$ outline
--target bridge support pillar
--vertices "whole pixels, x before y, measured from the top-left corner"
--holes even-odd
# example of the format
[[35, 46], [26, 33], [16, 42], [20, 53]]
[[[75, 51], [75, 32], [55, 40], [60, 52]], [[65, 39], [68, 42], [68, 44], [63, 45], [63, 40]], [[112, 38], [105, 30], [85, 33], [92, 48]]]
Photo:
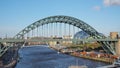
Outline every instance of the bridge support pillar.
[[120, 57], [120, 38], [115, 46], [116, 54], [116, 55]]

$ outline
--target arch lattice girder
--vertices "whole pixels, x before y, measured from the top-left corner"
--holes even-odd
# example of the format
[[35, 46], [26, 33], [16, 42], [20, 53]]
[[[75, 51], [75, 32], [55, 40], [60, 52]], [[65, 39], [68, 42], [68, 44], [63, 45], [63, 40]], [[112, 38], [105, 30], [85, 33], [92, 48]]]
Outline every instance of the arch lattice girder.
[[89, 25], [82, 21], [76, 18], [68, 16], [52, 16], [39, 20], [28, 26], [17, 34], [14, 38], [22, 38], [24, 35], [32, 30], [33, 30], [38, 27], [44, 25], [44, 24], [55, 23], [59, 22], [60, 23], [64, 23], [72, 25], [77, 27], [81, 29], [87, 33], [92, 36], [95, 36], [95, 38], [100, 38], [104, 37], [102, 36], [93, 28]]
[[[38, 28], [40, 26], [51, 23], [64, 23], [72, 25], [77, 27], [89, 34], [91, 36], [98, 39], [101, 38], [105, 38], [105, 36], [98, 33], [96, 30], [86, 23], [76, 18], [68, 16], [49, 16], [51, 17], [44, 18], [37, 21], [28, 26], [21, 31], [16, 35], [15, 34], [14, 38], [18, 38], [22, 39], [24, 36], [24, 35], [28, 33], [36, 28]], [[114, 49], [112, 49], [106, 45], [106, 42], [99, 42], [103, 44], [102, 45], [103, 49], [107, 52], [108, 51], [110, 53], [115, 54], [112, 50]]]

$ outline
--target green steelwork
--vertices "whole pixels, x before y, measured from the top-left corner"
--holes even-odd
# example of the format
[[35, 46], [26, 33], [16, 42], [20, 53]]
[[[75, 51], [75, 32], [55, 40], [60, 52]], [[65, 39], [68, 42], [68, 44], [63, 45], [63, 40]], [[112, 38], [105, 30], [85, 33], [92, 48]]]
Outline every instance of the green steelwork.
[[0, 48], [0, 57], [5, 54], [5, 52], [12, 46], [5, 46], [2, 48]]
[[97, 42], [95, 41], [104, 42], [117, 42], [119, 40], [117, 39], [5, 39], [1, 40], [0, 38], [0, 42], [2, 43], [6, 42], [7, 43], [16, 43], [23, 42], [21, 43], [26, 42], [43, 42], [44, 40], [44, 42], [57, 41], [71, 41], [84, 42]]
[[96, 30], [86, 23], [76, 18], [68, 16], [49, 16], [51, 17], [44, 18], [37, 21], [28, 26], [21, 31], [13, 37], [16, 38], [20, 38], [20, 39], [24, 38], [24, 35], [28, 33], [38, 27], [49, 23], [64, 23], [72, 25], [77, 27], [81, 29], [87, 33], [92, 36], [96, 36], [94, 37], [97, 38], [97, 39], [105, 37], [104, 35], [100, 35]]
[[[67, 24], [72, 25], [79, 28], [87, 33], [95, 39], [105, 39], [105, 36], [100, 34], [93, 28], [89, 25], [83, 21], [73, 17], [60, 15], [58, 16], [52, 16], [45, 18], [39, 20], [35, 22], [24, 28], [24, 29], [14, 36], [14, 38], [19, 39], [24, 39], [25, 35], [26, 34], [35, 29], [39, 27], [40, 26], [42, 26], [46, 24], [53, 23], [63, 23]], [[107, 45], [109, 45], [108, 42], [97, 41], [101, 43], [104, 50], [110, 53], [115, 54], [113, 51], [114, 50], [115, 52], [114, 48], [110, 48], [112, 47]]]
[[3, 43], [17, 43], [18, 41], [18, 43], [26, 41], [23, 39], [0, 39], [0, 42]]

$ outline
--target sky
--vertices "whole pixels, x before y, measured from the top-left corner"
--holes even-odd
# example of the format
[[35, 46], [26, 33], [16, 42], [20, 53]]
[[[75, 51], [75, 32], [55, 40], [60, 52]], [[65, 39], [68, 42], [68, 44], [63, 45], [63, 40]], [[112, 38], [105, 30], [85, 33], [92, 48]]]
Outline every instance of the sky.
[[85, 22], [91, 26], [99, 32], [104, 34], [105, 35], [109, 35], [109, 32], [119, 32], [120, 34], [120, 0], [0, 0], [0, 37], [5, 37], [6, 33], [9, 37], [12, 37], [27, 26], [35, 22], [36, 21], [49, 16], [59, 15], [63, 15], [70, 16], [77, 18]]

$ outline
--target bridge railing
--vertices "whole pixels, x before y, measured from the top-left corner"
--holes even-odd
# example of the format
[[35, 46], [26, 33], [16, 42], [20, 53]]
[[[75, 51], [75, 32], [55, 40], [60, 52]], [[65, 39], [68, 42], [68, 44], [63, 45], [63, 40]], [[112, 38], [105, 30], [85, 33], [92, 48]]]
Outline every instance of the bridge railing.
[[13, 43], [22, 42], [26, 42], [24, 41], [29, 42], [43, 42], [56, 41], [78, 41], [76, 42], [83, 41], [91, 42], [98, 41], [116, 41], [117, 43], [118, 39], [0, 39], [0, 42], [8, 42]]

